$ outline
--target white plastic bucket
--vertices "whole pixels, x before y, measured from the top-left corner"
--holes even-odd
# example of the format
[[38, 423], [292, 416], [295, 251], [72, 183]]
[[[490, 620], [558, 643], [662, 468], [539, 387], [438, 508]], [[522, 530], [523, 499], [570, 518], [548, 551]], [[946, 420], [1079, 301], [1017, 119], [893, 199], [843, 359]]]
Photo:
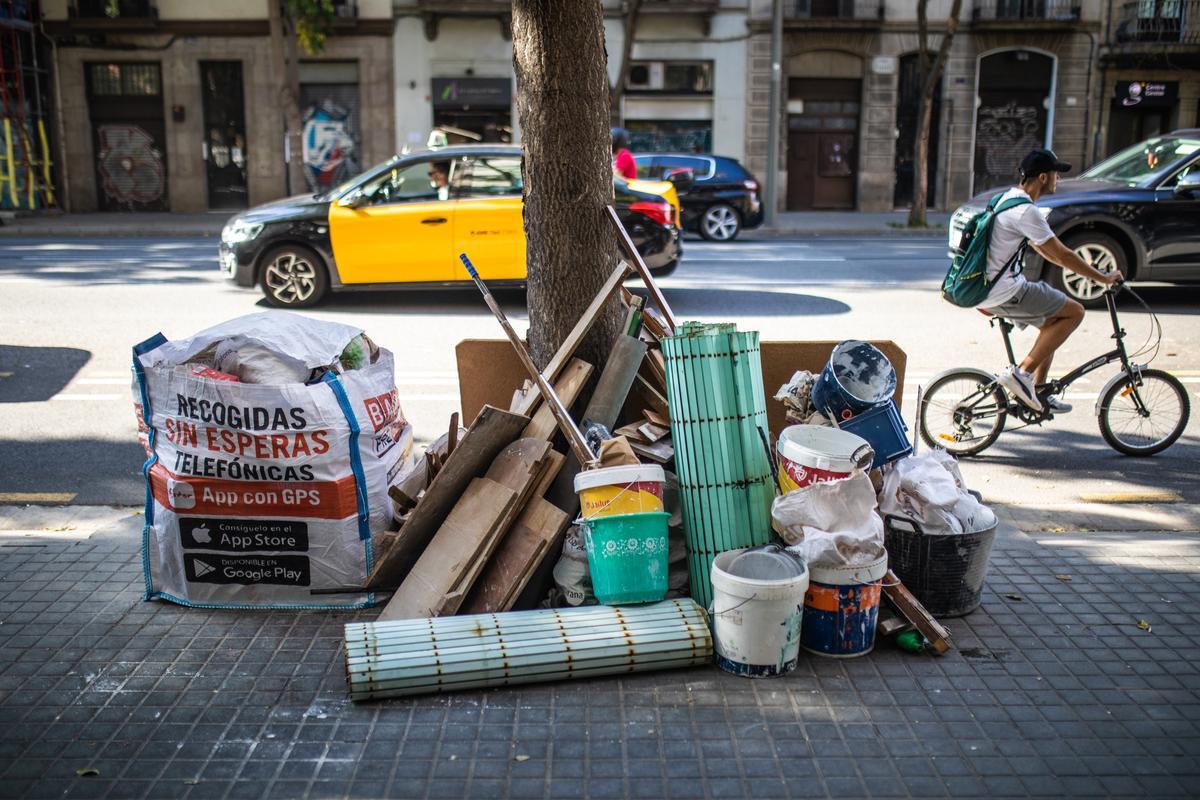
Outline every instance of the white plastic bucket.
[[802, 565], [803, 571], [794, 577], [780, 580], [755, 580], [738, 577], [727, 571], [730, 565], [745, 549], [722, 552], [716, 558], [712, 567], [714, 644], [718, 666], [731, 673], [751, 677], [761, 677], [782, 675], [794, 668], [798, 659], [804, 598], [809, 582], [808, 568]]
[[581, 471], [575, 475], [574, 488], [580, 499], [582, 514], [585, 519], [604, 516], [663, 511], [663, 487], [666, 475], [660, 465], [626, 465]]
[[780, 458], [778, 478], [781, 489], [784, 493], [813, 484], [847, 478], [855, 468], [868, 468], [874, 457], [874, 452], [866, 440], [854, 434], [835, 428], [811, 425], [792, 425], [781, 432], [777, 447]]

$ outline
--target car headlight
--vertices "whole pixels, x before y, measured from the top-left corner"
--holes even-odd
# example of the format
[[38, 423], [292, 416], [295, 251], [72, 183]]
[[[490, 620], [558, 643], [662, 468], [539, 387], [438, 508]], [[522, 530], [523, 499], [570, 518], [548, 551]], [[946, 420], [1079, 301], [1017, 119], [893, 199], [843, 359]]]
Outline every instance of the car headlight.
[[261, 231], [264, 226], [262, 223], [249, 223], [234, 220], [230, 222], [223, 228], [221, 236], [222, 241], [227, 244], [236, 244], [254, 239]]

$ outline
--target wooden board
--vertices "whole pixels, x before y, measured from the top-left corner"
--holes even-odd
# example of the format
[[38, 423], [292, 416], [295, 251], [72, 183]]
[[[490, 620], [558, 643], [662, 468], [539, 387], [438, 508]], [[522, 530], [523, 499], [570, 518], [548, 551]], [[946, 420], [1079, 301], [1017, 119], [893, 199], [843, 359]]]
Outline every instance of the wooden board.
[[935, 654], [942, 655], [950, 649], [950, 632], [935, 619], [929, 613], [902, 583], [893, 571], [889, 570], [884, 576], [883, 585], [884, 594], [895, 609], [918, 629], [928, 642]]
[[436, 616], [443, 605], [446, 595], [455, 591], [463, 573], [471, 569], [481, 546], [510, 515], [517, 499], [517, 492], [488, 478], [476, 478], [471, 481], [459, 502], [455, 505], [379, 617], [380, 621]]
[[500, 452], [513, 441], [529, 422], [528, 418], [485, 405], [433, 481], [426, 490], [402, 527], [395, 543], [378, 561], [367, 582], [368, 587], [395, 587], [404, 579], [473, 478], [481, 476]]
[[[572, 359], [562, 372], [558, 380], [554, 382], [554, 391], [561, 401], [563, 406], [569, 409], [581, 392], [594, 370], [592, 365], [580, 359]], [[550, 439], [558, 428], [557, 422], [549, 405], [544, 402], [521, 434], [521, 438]]]
[[570, 515], [540, 497], [535, 497], [526, 506], [478, 579], [467, 601], [461, 608], [461, 612], [469, 614], [502, 612], [510, 610], [532, 575], [548, 553], [551, 544], [569, 524]]

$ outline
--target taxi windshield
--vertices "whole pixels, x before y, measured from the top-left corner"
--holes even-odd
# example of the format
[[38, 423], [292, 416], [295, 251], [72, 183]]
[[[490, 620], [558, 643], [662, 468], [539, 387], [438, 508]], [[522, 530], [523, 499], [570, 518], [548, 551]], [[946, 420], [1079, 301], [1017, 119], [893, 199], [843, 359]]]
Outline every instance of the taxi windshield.
[[1135, 186], [1166, 172], [1181, 159], [1200, 150], [1200, 138], [1160, 137], [1150, 139], [1127, 148], [1095, 165], [1080, 175], [1081, 179], [1112, 181]]

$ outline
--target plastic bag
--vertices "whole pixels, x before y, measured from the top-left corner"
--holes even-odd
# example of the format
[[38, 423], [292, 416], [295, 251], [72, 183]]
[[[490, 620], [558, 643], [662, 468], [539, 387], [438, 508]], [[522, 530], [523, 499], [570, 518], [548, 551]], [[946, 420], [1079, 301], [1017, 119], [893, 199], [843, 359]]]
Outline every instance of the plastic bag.
[[995, 514], [967, 490], [956, 460], [944, 450], [935, 450], [921, 455], [902, 458], [886, 468], [883, 487], [879, 497], [880, 512], [885, 515], [893, 514], [913, 520], [927, 530], [957, 533], [981, 531], [996, 524]]
[[870, 480], [862, 470], [856, 470], [845, 479], [813, 484], [775, 498], [772, 507], [772, 523], [775, 530], [793, 550], [811, 564], [846, 566], [862, 566], [878, 560], [884, 553], [883, 523], [875, 509], [876, 497]]
[[593, 593], [584, 535], [581, 524], [575, 524], [570, 529], [564, 539], [562, 553], [553, 570], [553, 579], [568, 605], [575, 606], [597, 603]]

